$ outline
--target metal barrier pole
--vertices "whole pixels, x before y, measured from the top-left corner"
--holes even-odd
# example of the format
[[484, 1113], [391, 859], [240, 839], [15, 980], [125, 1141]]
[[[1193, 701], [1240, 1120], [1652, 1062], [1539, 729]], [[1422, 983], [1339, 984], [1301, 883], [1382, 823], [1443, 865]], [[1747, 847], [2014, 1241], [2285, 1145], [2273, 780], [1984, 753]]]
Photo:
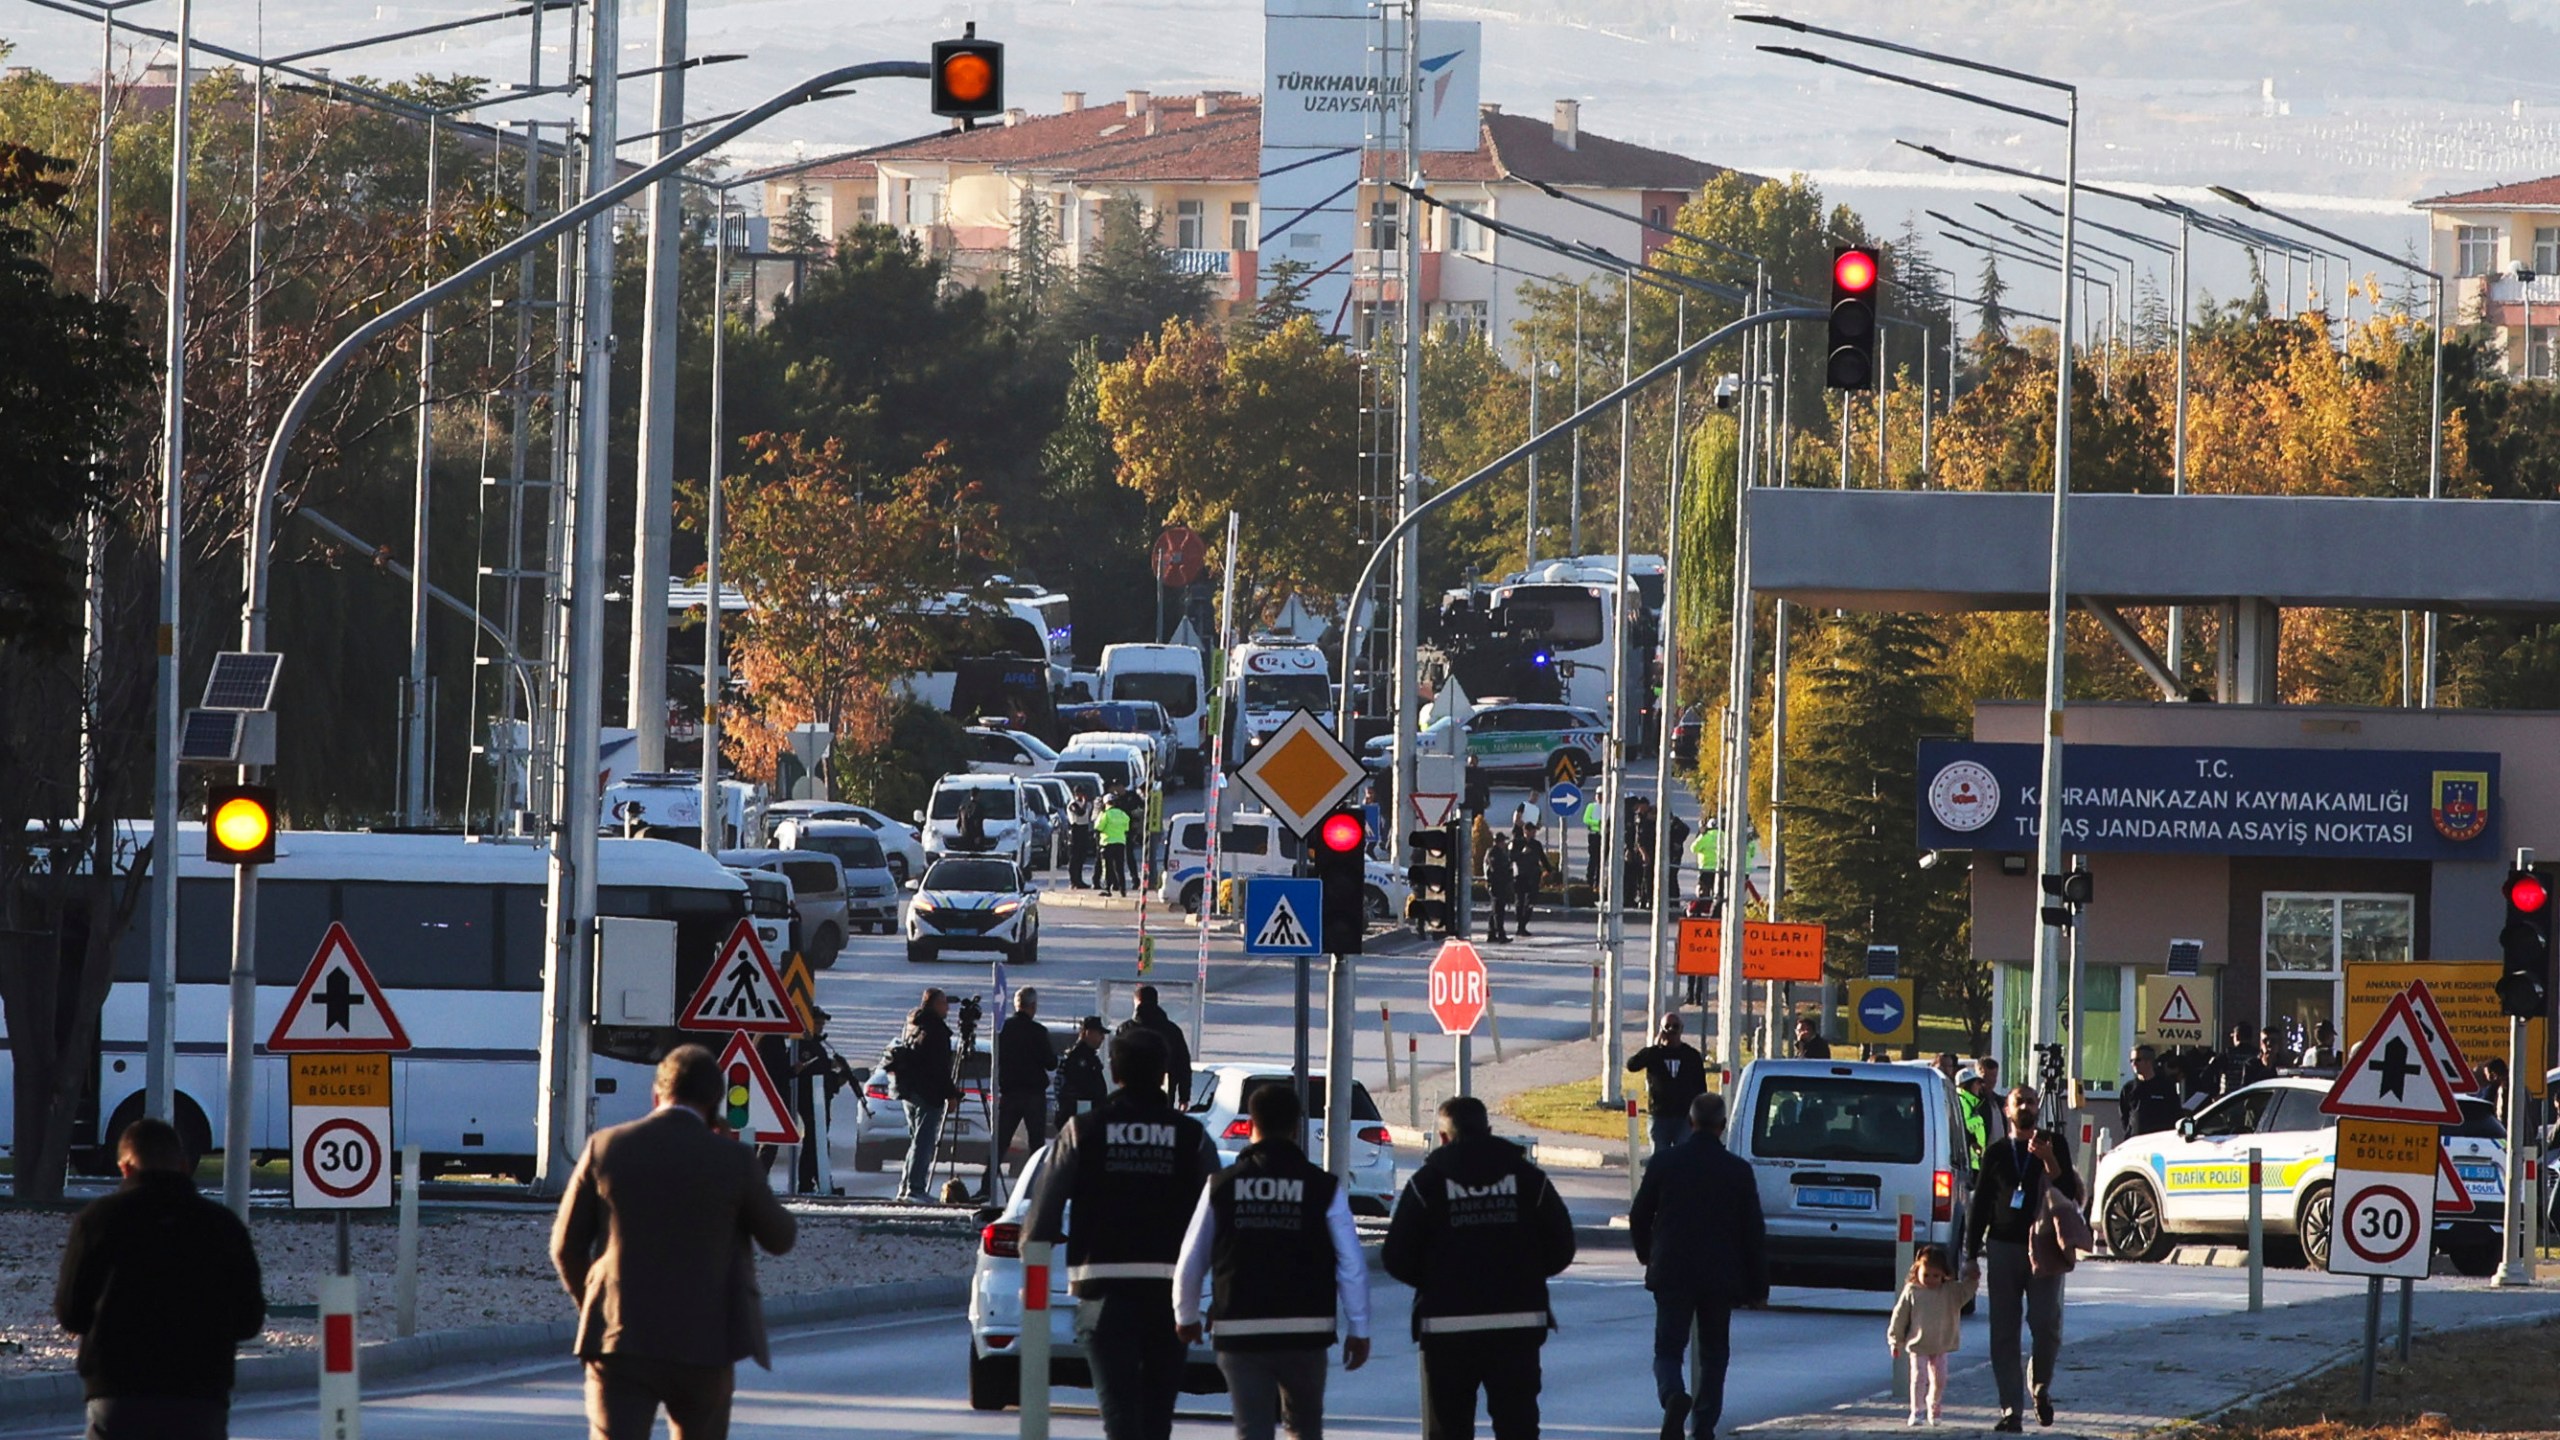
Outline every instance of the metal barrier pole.
[[2258, 1313], [2264, 1308], [2264, 1225], [2262, 1149], [2253, 1145], [2247, 1152], [2247, 1245], [2248, 1249], [2247, 1308], [2250, 1313]]
[[1591, 970], [1591, 988], [1590, 992], [1588, 1038], [1598, 1039], [1602, 1032], [1602, 1011], [1603, 971], [1601, 966], [1594, 965]]
[[1503, 1061], [1503, 1049], [1499, 1030], [1498, 1011], [1488, 998], [1484, 1012], [1484, 1018], [1493, 1044], [1494, 1056], [1497, 1065]]
[[2398, 1294], [2397, 1359], [2404, 1364], [2409, 1360], [2411, 1345], [2413, 1281], [2403, 1276], [2400, 1280]]
[[[1917, 1248], [1915, 1198], [1908, 1194], [1897, 1196], [1897, 1226], [1895, 1286], [1897, 1290], [1906, 1282], [1913, 1264]], [[1891, 1397], [1907, 1403], [1911, 1398], [1910, 1365], [1889, 1353]]]
[[2360, 1404], [2368, 1407], [2373, 1403], [2382, 1300], [2382, 1278], [2376, 1276], [2369, 1279], [2363, 1339], [2364, 1343], [2360, 1379]]
[[419, 1229], [418, 1212], [421, 1165], [420, 1147], [415, 1142], [402, 1146], [395, 1257], [395, 1334], [403, 1339], [414, 1335], [416, 1328]]
[[1392, 1089], [1396, 1087], [1396, 1058], [1393, 1052], [1393, 1030], [1389, 1007], [1383, 1002], [1380, 1006], [1387, 1088]]
[[1050, 1362], [1051, 1340], [1049, 1303], [1052, 1242], [1025, 1239], [1019, 1243], [1023, 1274], [1022, 1321], [1017, 1346], [1020, 1368], [1019, 1392], [1020, 1440], [1046, 1440], [1050, 1432]]
[[1409, 1127], [1417, 1131], [1421, 1129], [1421, 1112], [1419, 1086], [1418, 1034], [1409, 1034], [1406, 1073], [1408, 1080], [1407, 1090]]

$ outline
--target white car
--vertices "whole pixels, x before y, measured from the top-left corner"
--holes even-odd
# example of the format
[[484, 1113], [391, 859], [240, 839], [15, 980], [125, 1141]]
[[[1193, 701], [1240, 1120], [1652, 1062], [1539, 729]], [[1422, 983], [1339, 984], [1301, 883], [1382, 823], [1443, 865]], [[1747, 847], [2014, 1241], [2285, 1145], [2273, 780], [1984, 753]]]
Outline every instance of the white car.
[[[916, 815], [922, 830], [924, 851], [928, 864], [951, 854], [983, 854], [1011, 860], [1028, 872], [1036, 852], [1020, 781], [1010, 776], [955, 774], [937, 780], [926, 809]], [[964, 851], [957, 842], [962, 804], [973, 795], [979, 802], [986, 844], [983, 851]]]
[[[1266, 812], [1237, 813], [1221, 838], [1218, 865], [1221, 880], [1257, 875], [1293, 875], [1304, 843]], [[1188, 913], [1197, 913], [1204, 891], [1207, 868], [1205, 812], [1184, 812], [1170, 817], [1167, 856], [1159, 899]], [[1373, 858], [1364, 862], [1364, 900], [1372, 921], [1401, 917], [1411, 889], [1403, 871]]]
[[1057, 766], [1058, 752], [1033, 734], [994, 726], [980, 726], [967, 729], [975, 750], [975, 757], [969, 764], [970, 773], [1029, 777], [1051, 773]]
[[904, 888], [925, 868], [926, 856], [917, 829], [872, 808], [841, 801], [779, 801], [768, 807], [765, 814], [769, 844], [777, 848], [798, 848], [783, 827], [795, 820], [849, 821], [867, 826], [876, 834], [896, 883]]
[[[861, 1104], [855, 1110], [854, 1166], [859, 1172], [879, 1172], [889, 1164], [902, 1161], [910, 1145], [904, 1104], [893, 1095], [888, 1076], [876, 1071], [865, 1079]], [[949, 1165], [957, 1157], [957, 1172], [974, 1186], [983, 1178], [985, 1158], [991, 1142], [986, 1124], [985, 1080], [973, 1077], [962, 1080], [963, 1098], [959, 1108], [945, 1116], [937, 1141], [937, 1166]]]
[[[1251, 1142], [1246, 1108], [1252, 1094], [1267, 1085], [1293, 1083], [1290, 1073], [1245, 1065], [1220, 1064], [1194, 1068], [1190, 1114], [1207, 1128], [1224, 1164], [1231, 1164]], [[1355, 1079], [1353, 1089], [1353, 1140], [1347, 1203], [1354, 1214], [1384, 1217], [1390, 1213], [1400, 1184], [1393, 1142], [1381, 1113], [1363, 1084]], [[1322, 1073], [1309, 1075], [1309, 1157], [1321, 1160], [1326, 1091]]]
[[937, 859], [926, 871], [909, 906], [904, 928], [910, 962], [933, 960], [950, 950], [995, 951], [1017, 964], [1037, 963], [1040, 921], [1038, 895], [1014, 861], [994, 857], [948, 856]]
[[[2327, 1267], [2338, 1122], [2318, 1110], [2331, 1081], [2313, 1076], [2282, 1076], [2245, 1087], [2204, 1108], [2172, 1130], [2135, 1137], [2109, 1151], [2096, 1169], [2099, 1225], [2112, 1254], [2127, 1260], [2152, 1261], [2166, 1257], [2181, 1235], [2232, 1235], [2246, 1233], [2248, 1149], [2262, 1152], [2262, 1219], [2266, 1234], [2297, 1239], [2313, 1269]], [[2500, 1261], [2506, 1155], [2497, 1118], [2483, 1101], [2464, 1099], [2464, 1124], [2447, 1129], [2444, 1142], [2475, 1208], [2467, 1215], [2438, 1215], [2433, 1243], [2464, 1275], [2491, 1275]]]
[[[1023, 1280], [1019, 1246], [1030, 1221], [1032, 1204], [1052, 1150], [1044, 1145], [1025, 1165], [1006, 1205], [982, 1228], [969, 1297], [969, 1397], [973, 1410], [1001, 1410], [1019, 1403], [1021, 1371], [1016, 1345], [1021, 1335]], [[1076, 1298], [1069, 1290], [1063, 1240], [1050, 1266], [1051, 1385], [1089, 1387], [1091, 1370], [1075, 1335]], [[1226, 1387], [1211, 1346], [1205, 1339], [1189, 1347], [1181, 1389], [1194, 1394], [1223, 1394]]]

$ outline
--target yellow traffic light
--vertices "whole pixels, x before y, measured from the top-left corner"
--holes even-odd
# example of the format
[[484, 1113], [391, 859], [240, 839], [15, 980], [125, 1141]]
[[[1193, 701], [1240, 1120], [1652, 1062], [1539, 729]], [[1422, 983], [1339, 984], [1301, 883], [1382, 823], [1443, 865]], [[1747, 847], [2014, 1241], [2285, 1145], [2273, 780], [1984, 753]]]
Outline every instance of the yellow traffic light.
[[215, 785], [208, 788], [207, 860], [238, 865], [272, 863], [276, 854], [275, 794], [271, 787], [247, 785]]
[[934, 114], [970, 122], [999, 115], [1004, 111], [1003, 88], [1003, 45], [999, 42], [977, 40], [973, 22], [963, 39], [937, 42], [932, 46], [931, 109]]

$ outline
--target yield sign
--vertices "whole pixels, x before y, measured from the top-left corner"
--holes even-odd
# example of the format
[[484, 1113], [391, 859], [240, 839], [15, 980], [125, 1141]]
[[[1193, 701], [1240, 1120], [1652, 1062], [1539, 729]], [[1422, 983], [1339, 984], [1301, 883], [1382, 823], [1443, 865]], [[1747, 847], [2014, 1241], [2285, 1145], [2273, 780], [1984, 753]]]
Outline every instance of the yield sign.
[[1410, 798], [1419, 825], [1425, 828], [1435, 828], [1446, 824], [1457, 806], [1460, 796], [1453, 793], [1417, 793]]
[[1490, 998], [1488, 973], [1474, 946], [1458, 939], [1445, 942], [1429, 967], [1429, 992], [1431, 1012], [1447, 1035], [1470, 1034], [1481, 1018]]
[[1355, 792], [1367, 777], [1358, 760], [1330, 731], [1315, 714], [1302, 708], [1290, 716], [1237, 772], [1237, 776], [1271, 807], [1273, 815], [1301, 839], [1311, 834], [1329, 809]]
[[2414, 980], [2408, 988], [2416, 1021], [2449, 1086], [2457, 1092], [2474, 1092], [2482, 1088], [2424, 980]]
[[2447, 1077], [2443, 1056], [2430, 1045], [2408, 990], [2392, 998], [2379, 1020], [2350, 1056], [2319, 1109], [2327, 1115], [2445, 1125], [2461, 1123], [2462, 1115]]
[[752, 1037], [744, 1031], [733, 1034], [717, 1062], [724, 1084], [722, 1113], [716, 1117], [746, 1140], [759, 1144], [796, 1145], [803, 1139], [796, 1120], [765, 1067]]
[[278, 1019], [265, 1047], [270, 1053], [407, 1051], [412, 1046], [409, 1038], [343, 925], [333, 921]]
[[762, 947], [749, 921], [741, 918], [677, 1022], [679, 1029], [760, 1034], [801, 1035], [804, 1023], [784, 979]]
[[2437, 1214], [2470, 1213], [2478, 1208], [2461, 1176], [2454, 1165], [2448, 1148], [2439, 1140], [2437, 1147], [2437, 1183], [2435, 1207]]

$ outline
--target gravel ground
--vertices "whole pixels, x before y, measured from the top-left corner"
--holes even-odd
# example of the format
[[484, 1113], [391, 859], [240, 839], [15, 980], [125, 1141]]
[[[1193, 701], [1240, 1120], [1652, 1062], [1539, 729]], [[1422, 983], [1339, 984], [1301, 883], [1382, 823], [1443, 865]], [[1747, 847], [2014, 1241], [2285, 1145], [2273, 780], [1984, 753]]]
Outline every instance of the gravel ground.
[[[548, 1260], [549, 1213], [506, 1214], [431, 1210], [421, 1214], [418, 1332], [570, 1319], [575, 1313]], [[801, 1214], [798, 1245], [785, 1257], [760, 1256], [760, 1283], [768, 1297], [966, 1272], [972, 1247], [967, 1237], [866, 1234], [851, 1220]], [[66, 1212], [0, 1211], [0, 1377], [71, 1368], [76, 1343], [53, 1323], [52, 1295], [70, 1215]], [[312, 1304], [318, 1278], [334, 1266], [334, 1223], [326, 1219], [262, 1213], [251, 1224], [271, 1306]], [[351, 1263], [364, 1281], [360, 1333], [368, 1340], [392, 1336], [395, 1226], [387, 1219], [354, 1225]], [[314, 1344], [314, 1319], [271, 1317], [264, 1337], [242, 1348], [243, 1355], [302, 1349]]]

